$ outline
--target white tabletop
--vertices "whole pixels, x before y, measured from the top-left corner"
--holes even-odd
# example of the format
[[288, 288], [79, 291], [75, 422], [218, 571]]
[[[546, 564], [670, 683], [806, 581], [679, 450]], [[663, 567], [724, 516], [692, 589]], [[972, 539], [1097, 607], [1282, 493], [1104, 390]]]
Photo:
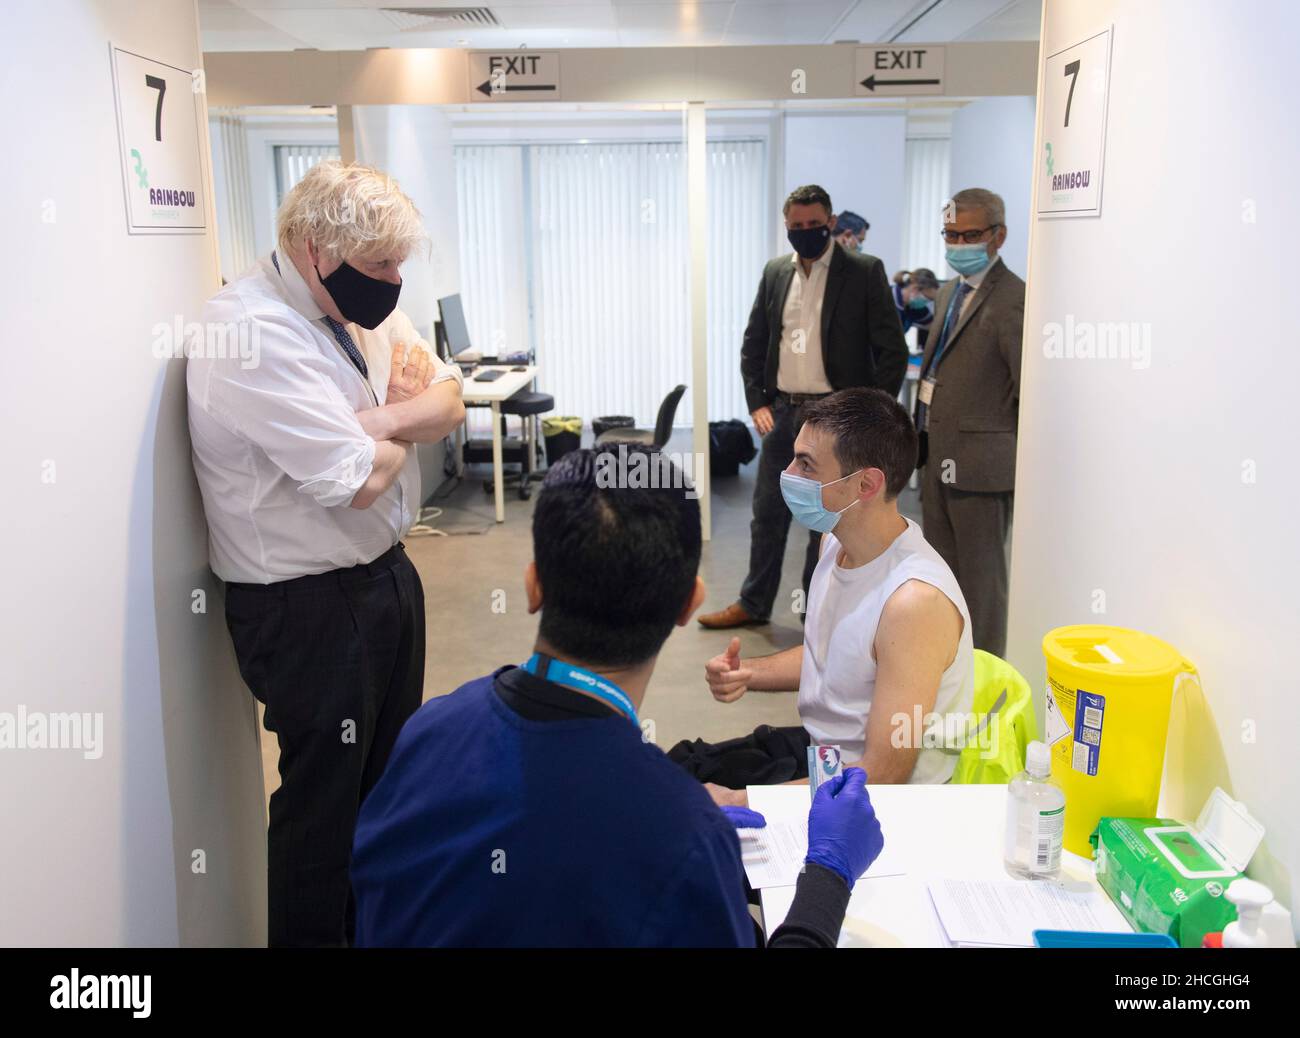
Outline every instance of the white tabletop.
[[[926, 888], [927, 880], [942, 878], [999, 880], [1009, 878], [1003, 866], [1006, 792], [1005, 785], [916, 785], [871, 785], [870, 793], [887, 845], [901, 853], [909, 874], [860, 880], [855, 884], [840, 939], [840, 946], [948, 946]], [[750, 807], [772, 820], [791, 820], [807, 814], [811, 803], [807, 786], [751, 786], [748, 790]], [[794, 897], [795, 886], [766, 888], [760, 892], [765, 928], [769, 934], [784, 920]], [[1062, 877], [1072, 889], [1098, 889], [1091, 862], [1065, 851], [1062, 856]]]
[[[501, 402], [529, 385], [536, 376], [538, 370], [537, 366], [525, 365], [483, 365], [478, 368], [475, 373], [491, 368], [505, 372], [500, 378], [492, 381], [475, 381], [473, 374], [464, 378], [463, 400], [467, 402], [482, 403]], [[517, 366], [524, 367], [523, 371], [511, 370]]]

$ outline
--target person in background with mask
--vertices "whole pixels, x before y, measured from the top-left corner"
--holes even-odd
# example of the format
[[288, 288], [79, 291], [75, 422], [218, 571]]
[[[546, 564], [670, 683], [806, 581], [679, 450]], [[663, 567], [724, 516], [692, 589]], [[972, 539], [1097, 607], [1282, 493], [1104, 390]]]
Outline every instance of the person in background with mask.
[[1025, 289], [1025, 282], [1006, 267], [997, 253], [1007, 236], [1003, 199], [989, 190], [975, 188], [959, 191], [945, 207], [943, 231], [948, 263], [960, 276], [946, 283], [937, 295], [933, 328], [924, 352], [914, 418], [921, 438], [923, 528], [925, 536], [954, 571], [970, 608], [975, 647], [999, 656], [1005, 655], [1008, 593], [1007, 541], [1012, 517]]
[[420, 477], [412, 444], [439, 442], [464, 420], [460, 372], [438, 360], [398, 306], [401, 263], [425, 240], [418, 211], [394, 181], [376, 169], [330, 161], [315, 165], [287, 195], [278, 215], [277, 249], [207, 302], [203, 323], [245, 333], [256, 347], [256, 361], [193, 354], [187, 365], [188, 405], [194, 465], [208, 523], [211, 568], [226, 584], [226, 618], [242, 677], [265, 710], [264, 724], [278, 737], [280, 785], [271, 798], [268, 849], [269, 942], [272, 946], [345, 945], [351, 938], [349, 860], [358, 807], [380, 776], [400, 729], [422, 701], [425, 643], [422, 584], [400, 541], [419, 507]]
[[862, 247], [870, 225], [864, 218], [854, 212], [845, 210], [835, 218], [835, 237], [837, 242], [851, 252], [862, 252]]
[[912, 327], [918, 327], [919, 344], [923, 349], [926, 335], [933, 319], [933, 303], [938, 291], [939, 283], [933, 272], [925, 267], [909, 272], [904, 272], [901, 279], [896, 278], [892, 289], [895, 305], [905, 334]]
[[[795, 252], [767, 262], [741, 343], [741, 372], [747, 403], [762, 445], [754, 493], [749, 568], [737, 601], [716, 612], [698, 617], [702, 627], [722, 629], [769, 621], [778, 594], [790, 517], [780, 494], [780, 473], [789, 465], [804, 406], [842, 388], [873, 386], [897, 396], [907, 369], [908, 353], [881, 260], [832, 245], [837, 223], [827, 191], [815, 184], [793, 190], [783, 207], [788, 239]], [[804, 602], [817, 557], [817, 538], [809, 537], [802, 583]]]
[[812, 744], [838, 744], [845, 763], [863, 767], [875, 783], [944, 783], [951, 777], [960, 751], [933, 737], [949, 729], [946, 723], [925, 738], [935, 715], [965, 718], [973, 707], [974, 665], [970, 618], [956, 578], [913, 521], [898, 513], [898, 497], [916, 465], [917, 435], [907, 410], [887, 393], [874, 389], [847, 389], [808, 406], [796, 441], [793, 460], [779, 480], [787, 509], [819, 539], [821, 551], [811, 585], [803, 644], [771, 655], [741, 660], [739, 638], [705, 665], [705, 679], [716, 701], [732, 704], [747, 693], [797, 691], [800, 727], [763, 726], [746, 736], [716, 744], [682, 741], [668, 756], [703, 783], [720, 806], [747, 806], [747, 785], [807, 780], [807, 748]]

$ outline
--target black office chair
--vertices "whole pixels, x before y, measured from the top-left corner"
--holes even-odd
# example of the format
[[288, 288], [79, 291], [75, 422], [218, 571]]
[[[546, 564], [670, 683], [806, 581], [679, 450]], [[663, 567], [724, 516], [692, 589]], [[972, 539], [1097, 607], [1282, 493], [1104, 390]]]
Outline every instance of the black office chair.
[[662, 449], [667, 443], [671, 435], [675, 414], [681, 399], [687, 387], [683, 384], [677, 386], [667, 394], [661, 403], [658, 413], [654, 430], [622, 428], [611, 429], [601, 434], [596, 441], [597, 445], [622, 442], [647, 444]]

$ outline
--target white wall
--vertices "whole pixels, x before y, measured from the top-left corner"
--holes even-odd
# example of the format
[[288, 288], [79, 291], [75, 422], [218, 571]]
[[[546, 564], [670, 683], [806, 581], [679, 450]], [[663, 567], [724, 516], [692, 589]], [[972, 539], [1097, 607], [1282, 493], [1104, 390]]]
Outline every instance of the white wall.
[[[1037, 221], [1032, 224], [1011, 580], [1010, 657], [1038, 689], [1043, 687], [1042, 635], [1059, 624], [1101, 622], [1144, 629], [1172, 643], [1200, 668], [1206, 698], [1177, 719], [1167, 803], [1180, 817], [1193, 816], [1214, 782], [1244, 801], [1269, 831], [1250, 871], [1293, 907], [1300, 868], [1300, 766], [1294, 744], [1300, 721], [1295, 652], [1300, 616], [1295, 445], [1300, 439], [1300, 415], [1290, 397], [1300, 378], [1300, 356], [1286, 318], [1286, 292], [1264, 326], [1243, 320], [1237, 287], [1245, 277], [1285, 278], [1293, 263], [1294, 174], [1300, 155], [1288, 93], [1277, 88], [1277, 70], [1291, 67], [1300, 11], [1290, 0], [1258, 0], [1227, 6], [1212, 0], [1046, 0], [1042, 52], [1047, 55], [1114, 23], [1114, 38], [1101, 217]], [[1150, 329], [1150, 366], [1139, 369], [1122, 360], [1047, 359], [1043, 326], [1069, 318], [1077, 322], [1140, 321]], [[1091, 610], [1097, 590], [1105, 595], [1105, 613]]]
[[1034, 162], [1035, 98], [1014, 96], [983, 98], [956, 110], [952, 119], [950, 188], [952, 192], [971, 187], [984, 187], [1001, 195], [1006, 205], [1007, 240], [1001, 252], [1003, 260], [1010, 269], [1023, 277], [1026, 269]]
[[[151, 349], [156, 323], [196, 319], [202, 300], [217, 287], [216, 235], [127, 235], [109, 43], [186, 69], [200, 64], [193, 0], [165, 0], [145, 5], [105, 0], [51, 0], [8, 12], [0, 44], [0, 89], [10, 101], [0, 111], [4, 139], [30, 142], [23, 163], [6, 163], [0, 197], [6, 240], [0, 260], [9, 348], [0, 406], [7, 432], [0, 542], [6, 545], [1, 710], [103, 714], [103, 754], [92, 760], [75, 750], [0, 748], [0, 942], [16, 945], [254, 945], [265, 940], [265, 822], [260, 755], [253, 703], [236, 672], [219, 590], [207, 566], [206, 531], [189, 457], [183, 359], [156, 360]], [[28, 80], [32, 68], [57, 69], [34, 90]], [[191, 611], [195, 590], [207, 593], [207, 612]], [[197, 849], [206, 854], [206, 873], [190, 870]], [[206, 157], [203, 174], [209, 214], [213, 210]]]
[[[786, 113], [784, 124], [784, 180], [780, 192], [780, 203], [793, 188], [810, 183], [819, 184], [829, 192], [836, 213], [848, 209], [860, 214], [871, 224], [863, 250], [882, 259], [888, 276], [901, 269], [906, 115], [900, 111], [887, 113], [847, 112]], [[774, 254], [789, 250], [782, 222], [778, 219]]]

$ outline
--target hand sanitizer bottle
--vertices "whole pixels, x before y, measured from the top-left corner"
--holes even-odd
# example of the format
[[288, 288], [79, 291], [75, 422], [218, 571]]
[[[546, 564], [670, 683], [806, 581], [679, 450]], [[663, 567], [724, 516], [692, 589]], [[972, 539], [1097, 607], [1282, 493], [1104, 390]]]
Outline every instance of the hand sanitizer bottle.
[[1022, 879], [1054, 878], [1059, 874], [1063, 838], [1065, 795], [1050, 779], [1050, 750], [1044, 742], [1034, 741], [1028, 745], [1025, 771], [1012, 778], [1008, 784], [1004, 864], [1011, 876]]

